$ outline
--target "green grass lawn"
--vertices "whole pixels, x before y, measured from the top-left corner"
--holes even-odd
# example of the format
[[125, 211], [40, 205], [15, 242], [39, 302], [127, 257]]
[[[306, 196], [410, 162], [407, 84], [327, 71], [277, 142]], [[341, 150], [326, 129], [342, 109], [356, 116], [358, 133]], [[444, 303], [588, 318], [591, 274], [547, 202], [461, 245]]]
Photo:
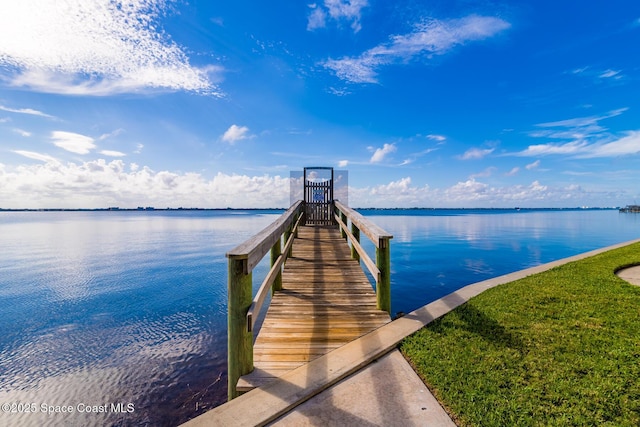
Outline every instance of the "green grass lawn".
[[640, 287], [633, 286], [615, 276], [614, 272], [624, 266], [640, 264], [640, 244], [634, 244], [560, 267], [488, 290], [404, 340], [401, 349], [428, 386], [460, 426], [528, 426], [548, 425], [567, 426], [640, 426]]

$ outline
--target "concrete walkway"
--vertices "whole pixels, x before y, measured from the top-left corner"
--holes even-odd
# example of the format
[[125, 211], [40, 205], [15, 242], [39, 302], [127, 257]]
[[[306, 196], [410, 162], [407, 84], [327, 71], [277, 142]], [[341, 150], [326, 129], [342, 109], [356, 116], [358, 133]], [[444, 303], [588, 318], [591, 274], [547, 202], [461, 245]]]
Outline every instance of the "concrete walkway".
[[[184, 426], [249, 426], [264, 425], [287, 426], [350, 426], [450, 426], [454, 424], [395, 347], [403, 339], [487, 289], [545, 271], [555, 267], [639, 242], [637, 239], [472, 284], [416, 310], [285, 375], [264, 387], [253, 390], [187, 422]], [[640, 266], [623, 269], [617, 273], [623, 279], [640, 286]]]
[[269, 425], [281, 427], [328, 426], [407, 426], [456, 427], [454, 423], [399, 351], [395, 350], [385, 356], [370, 364], [362, 370], [343, 380], [311, 399], [299, 405], [295, 409]]
[[620, 270], [616, 273], [620, 278], [628, 282], [637, 286], [640, 286], [640, 266], [633, 266]]

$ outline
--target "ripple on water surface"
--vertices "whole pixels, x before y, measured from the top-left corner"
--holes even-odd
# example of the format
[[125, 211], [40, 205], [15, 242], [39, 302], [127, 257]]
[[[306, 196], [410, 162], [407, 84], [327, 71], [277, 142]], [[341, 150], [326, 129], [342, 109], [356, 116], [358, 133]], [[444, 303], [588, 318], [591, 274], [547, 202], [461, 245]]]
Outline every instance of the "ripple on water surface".
[[[10, 255], [0, 259], [0, 378], [0, 402], [36, 403], [38, 413], [0, 413], [0, 425], [177, 425], [222, 402], [226, 397], [226, 251], [273, 220], [273, 216], [181, 216], [74, 213], [64, 215], [55, 213], [47, 216], [30, 214], [0, 224], [0, 242]], [[72, 406], [72, 413], [44, 414], [41, 409], [51, 406]]]

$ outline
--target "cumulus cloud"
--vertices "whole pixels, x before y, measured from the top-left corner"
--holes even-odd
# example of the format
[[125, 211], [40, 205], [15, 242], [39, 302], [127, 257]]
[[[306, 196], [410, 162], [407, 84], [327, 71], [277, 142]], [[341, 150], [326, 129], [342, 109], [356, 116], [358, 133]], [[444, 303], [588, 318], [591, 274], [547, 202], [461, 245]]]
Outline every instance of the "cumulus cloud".
[[[13, 208], [80, 207], [94, 208], [110, 206], [131, 207], [143, 206], [172, 207], [248, 208], [287, 207], [289, 203], [290, 178], [277, 176], [254, 176], [218, 173], [209, 178], [197, 173], [177, 173], [169, 171], [155, 171], [148, 167], [133, 163], [127, 164], [121, 159], [109, 161], [102, 159], [79, 163], [69, 162], [64, 164], [45, 154], [26, 151], [13, 152], [41, 163], [10, 167], [0, 163], [0, 199], [5, 207]], [[585, 189], [576, 185], [552, 187], [538, 181], [525, 185], [494, 187], [472, 178], [444, 188], [433, 188], [426, 184], [418, 185], [408, 176], [395, 181], [364, 187], [349, 187], [349, 204], [354, 207], [508, 207], [518, 206], [539, 207], [562, 207], [600, 204], [609, 202], [611, 207], [632, 196], [628, 191], [621, 189], [603, 191]]]
[[339, 23], [343, 21], [350, 22], [352, 28], [354, 32], [360, 31], [361, 27], [360, 21], [362, 9], [368, 6], [368, 0], [325, 0], [323, 5], [314, 4], [310, 4], [311, 12], [309, 13], [308, 20], [307, 30], [312, 31], [316, 29], [326, 27], [327, 19], [331, 19]]
[[493, 36], [510, 27], [509, 23], [499, 18], [471, 15], [460, 19], [450, 20], [441, 20], [431, 19], [416, 25], [411, 33], [391, 36], [389, 41], [368, 50], [356, 57], [346, 57], [339, 59], [329, 59], [323, 63], [326, 68], [332, 70], [340, 79], [355, 83], [378, 83], [377, 71], [380, 67], [393, 64], [406, 63], [416, 59], [429, 58], [447, 53], [457, 46], [472, 41], [482, 40]]
[[384, 144], [383, 147], [375, 149], [374, 153], [369, 161], [372, 163], [378, 163], [383, 161], [387, 155], [396, 151], [397, 147], [393, 144]]
[[338, 163], [338, 167], [339, 167], [343, 168], [348, 166], [348, 160], [340, 160]]
[[23, 0], [6, 2], [0, 15], [0, 64], [6, 71], [2, 79], [10, 85], [43, 92], [82, 95], [107, 95], [153, 89], [177, 91], [182, 90], [221, 96], [220, 90], [211, 82], [210, 74], [220, 72], [220, 68], [210, 67], [199, 68], [191, 65], [185, 52], [159, 27], [158, 18], [170, 11], [170, 0], [133, 0], [125, 2], [110, 0], [69, 0], [62, 2], [55, 0]]
[[250, 138], [249, 132], [249, 128], [245, 126], [240, 126], [233, 124], [225, 132], [222, 136], [221, 139], [226, 142], [233, 144], [241, 140], [245, 139]]
[[102, 159], [87, 162], [62, 164], [49, 156], [23, 151], [15, 153], [44, 162], [10, 168], [0, 165], [0, 198], [3, 202], [3, 207], [30, 208], [61, 207], [65, 208], [118, 206], [125, 207], [149, 206], [164, 207], [205, 207], [220, 208], [231, 207], [242, 208], [287, 207], [289, 203], [289, 178], [277, 176], [255, 176], [218, 174], [209, 179], [197, 173], [177, 173], [169, 171], [155, 171], [145, 166], [141, 167], [133, 163], [128, 165], [121, 159], [109, 161]]
[[93, 138], [83, 135], [71, 132], [59, 131], [54, 131], [51, 135], [54, 145], [55, 145], [68, 151], [78, 154], [88, 154], [92, 149], [96, 148]]
[[574, 184], [566, 186], [551, 187], [538, 181], [534, 181], [527, 185], [517, 185], [498, 187], [494, 187], [472, 178], [445, 188], [432, 188], [428, 185], [414, 185], [410, 177], [405, 178], [385, 184], [360, 188], [349, 187], [349, 202], [352, 207], [385, 207], [389, 208], [400, 207], [510, 207], [517, 206], [540, 207], [559, 207], [589, 205], [594, 205], [594, 200], [609, 202], [615, 206], [619, 199], [628, 196], [624, 190], [604, 193], [592, 190], [590, 191]]

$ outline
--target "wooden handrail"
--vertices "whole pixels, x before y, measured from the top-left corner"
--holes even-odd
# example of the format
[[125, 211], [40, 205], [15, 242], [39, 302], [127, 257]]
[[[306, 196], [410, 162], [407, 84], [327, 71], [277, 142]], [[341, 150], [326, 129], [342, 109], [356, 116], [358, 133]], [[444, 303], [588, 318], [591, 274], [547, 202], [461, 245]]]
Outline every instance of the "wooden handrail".
[[[391, 313], [390, 274], [390, 249], [389, 241], [393, 236], [372, 222], [368, 220], [359, 213], [338, 201], [334, 201], [334, 205], [336, 209], [335, 218], [341, 229], [342, 235], [350, 239], [352, 247], [352, 257], [361, 259], [367, 267], [375, 279], [376, 283], [377, 308]], [[359, 242], [360, 230], [372, 241], [376, 248], [376, 262], [374, 266], [371, 259], [362, 248]], [[351, 233], [347, 227], [347, 218], [351, 223]]]
[[[252, 331], [257, 315], [266, 296], [266, 292], [273, 286], [276, 290], [281, 284], [281, 267], [289, 253], [295, 233], [291, 233], [294, 222], [297, 218], [296, 226], [300, 223], [300, 219], [304, 214], [304, 202], [297, 201], [273, 223], [246, 241], [227, 253], [228, 263], [228, 358], [227, 362], [228, 370], [228, 399], [230, 400], [237, 396], [236, 384], [240, 376], [247, 374], [253, 370], [253, 336]], [[253, 299], [252, 292], [252, 272], [255, 267], [270, 250], [272, 267], [258, 292], [257, 299]], [[283, 255], [280, 249], [283, 234], [289, 238]]]
[[351, 208], [346, 206], [339, 201], [334, 202], [336, 208], [347, 216], [351, 222], [357, 226], [374, 244], [377, 248], [382, 242], [392, 238], [393, 236], [377, 225], [364, 217], [362, 215]]
[[291, 225], [295, 219], [295, 214], [302, 212], [303, 201], [299, 200], [292, 205], [286, 212], [275, 221], [264, 229], [252, 237], [225, 254], [227, 258], [237, 260], [244, 260], [243, 266], [245, 274], [251, 272], [255, 266], [259, 263], [267, 252], [272, 248], [275, 243]]
[[281, 270], [282, 266], [288, 257], [295, 237], [295, 233], [302, 219], [302, 215], [300, 215], [293, 228], [293, 230], [286, 243], [284, 249], [273, 264], [269, 272], [257, 292], [247, 313], [247, 326], [248, 332], [252, 332], [254, 326], [266, 297]]
[[[269, 290], [278, 291], [282, 286], [282, 267], [291, 252], [293, 242], [304, 216], [304, 201], [297, 201], [273, 223], [226, 254], [228, 261], [228, 399], [232, 399], [238, 395], [236, 384], [240, 377], [253, 371], [253, 331], [256, 321]], [[374, 277], [376, 284], [377, 305], [379, 309], [390, 312], [390, 270], [389, 239], [394, 237], [352, 209], [336, 201], [334, 207], [340, 215], [334, 215], [344, 235], [352, 242], [352, 255], [357, 259], [361, 259]], [[252, 271], [271, 250], [271, 268], [254, 298], [252, 294]], [[360, 230], [371, 239], [376, 248], [376, 262], [374, 263], [359, 243]], [[284, 250], [280, 250], [284, 234], [286, 240]], [[351, 232], [347, 228], [347, 219], [351, 222]]]
[[375, 278], [376, 284], [380, 282], [380, 271], [376, 265], [359, 243], [358, 239], [347, 229], [347, 225], [343, 222], [339, 215], [334, 214], [336, 221], [340, 225], [341, 229], [351, 241], [353, 246], [357, 252], [360, 256], [360, 258], [366, 266], [371, 274]]

